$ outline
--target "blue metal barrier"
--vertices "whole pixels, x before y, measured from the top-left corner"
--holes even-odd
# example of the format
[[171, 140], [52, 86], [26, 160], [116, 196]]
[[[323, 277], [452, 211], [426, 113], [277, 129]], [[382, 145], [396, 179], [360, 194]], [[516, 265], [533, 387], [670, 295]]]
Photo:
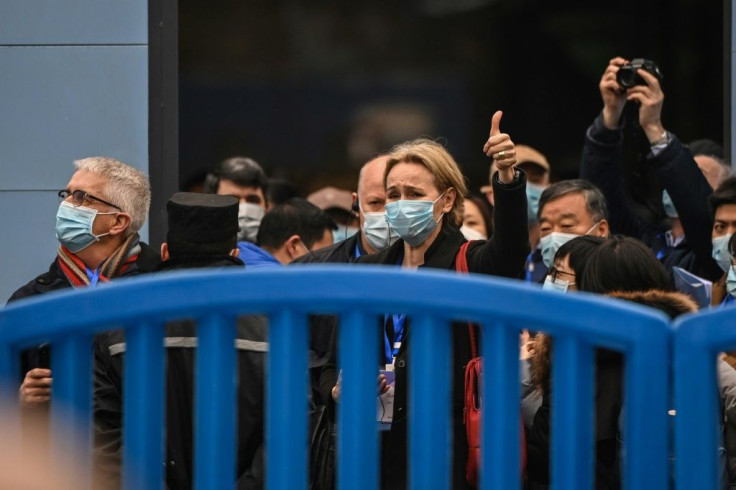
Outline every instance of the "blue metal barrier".
[[676, 479], [678, 489], [707, 488], [719, 488], [719, 462], [718, 458], [720, 415], [716, 368], [716, 359], [719, 352], [731, 350], [736, 346], [735, 309], [731, 307], [685, 316], [675, 322], [674, 347], [674, 390], [676, 414], [675, 419]]
[[[375, 424], [376, 318], [386, 312], [404, 313], [412, 318], [409, 460], [409, 485], [415, 489], [450, 488], [450, 321], [472, 321], [481, 325], [485, 400], [483, 419], [481, 489], [519, 489], [519, 330], [525, 328], [549, 332], [556, 339], [554, 368], [555, 400], [553, 405], [551, 474], [556, 489], [591, 488], [593, 480], [593, 351], [598, 346], [621, 351], [625, 357], [625, 488], [665, 489], [667, 484], [668, 428], [667, 424], [669, 327], [663, 315], [640, 306], [582, 294], [562, 295], [536, 289], [517, 281], [436, 271], [406, 272], [394, 268], [347, 266], [308, 266], [265, 271], [201, 271], [155, 275], [120, 281], [93, 289], [51, 294], [0, 309], [0, 379], [9, 393], [17, 393], [18, 365], [11, 361], [22, 348], [47, 340], [53, 344], [54, 408], [69, 406], [53, 422], [62, 429], [71, 417], [90, 420], [90, 340], [93, 332], [124, 327], [127, 337], [125, 391], [136, 395], [125, 397], [124, 464], [126, 488], [160, 488], [162, 484], [163, 373], [162, 325], [174, 319], [194, 318], [200, 327], [197, 379], [217, 380], [233, 378], [234, 317], [245, 314], [265, 314], [270, 317], [266, 420], [267, 488], [297, 490], [307, 488], [307, 327], [307, 313], [326, 313], [340, 315], [340, 356], [343, 381], [338, 430], [338, 458], [339, 489], [378, 489], [378, 450]], [[226, 488], [233, 483], [234, 400], [231, 383], [208, 384], [205, 399], [197, 400], [195, 488]], [[90, 438], [88, 429], [79, 438]]]

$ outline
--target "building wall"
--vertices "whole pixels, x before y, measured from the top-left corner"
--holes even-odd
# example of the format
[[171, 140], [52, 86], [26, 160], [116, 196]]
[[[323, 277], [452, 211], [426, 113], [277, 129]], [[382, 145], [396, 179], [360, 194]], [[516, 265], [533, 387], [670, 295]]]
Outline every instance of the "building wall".
[[[143, 0], [33, 0], [3, 0], [0, 4], [0, 255], [0, 305], [16, 289], [46, 270], [55, 256], [58, 245], [54, 230], [58, 190], [65, 188], [74, 170], [73, 160], [98, 155], [114, 157], [148, 173], [148, 45], [147, 2]], [[147, 239], [147, 223], [141, 235]]]

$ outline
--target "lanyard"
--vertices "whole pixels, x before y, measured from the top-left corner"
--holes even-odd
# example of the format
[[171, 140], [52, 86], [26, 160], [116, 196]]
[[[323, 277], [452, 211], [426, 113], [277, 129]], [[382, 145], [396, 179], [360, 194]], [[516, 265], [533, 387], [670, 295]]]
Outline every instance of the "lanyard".
[[532, 282], [533, 275], [534, 269], [534, 264], [533, 259], [534, 251], [531, 251], [527, 257], [527, 259], [525, 271], [525, 281], [528, 282]]
[[357, 259], [362, 255], [359, 248], [358, 241], [360, 240], [356, 241], [355, 249], [354, 256], [355, 254], [355, 259]]
[[387, 364], [393, 364], [393, 360], [399, 353], [404, 332], [405, 314], [393, 314], [392, 316], [394, 334], [393, 339], [390, 339], [386, 328], [388, 324], [389, 315], [385, 315], [384, 320], [384, 327], [383, 331], [384, 337], [384, 350], [385, 360]]
[[86, 272], [87, 275], [90, 281], [89, 287], [90, 286], [94, 286], [98, 283], [99, 279], [99, 272], [100, 274], [99, 268], [93, 271], [85, 266]]

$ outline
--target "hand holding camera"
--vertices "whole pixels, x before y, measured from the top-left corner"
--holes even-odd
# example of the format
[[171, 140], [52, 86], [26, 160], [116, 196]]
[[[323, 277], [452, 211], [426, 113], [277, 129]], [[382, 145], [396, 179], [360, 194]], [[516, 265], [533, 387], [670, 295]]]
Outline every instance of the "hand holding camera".
[[650, 142], [655, 142], [660, 140], [665, 132], [660, 119], [664, 95], [661, 89], [660, 82], [663, 78], [662, 74], [655, 62], [641, 58], [634, 59], [630, 62], [624, 58], [618, 57], [611, 60], [601, 80], [599, 86], [604, 104], [604, 108], [602, 113], [604, 125], [610, 129], [615, 129], [623, 111], [624, 106], [627, 101], [636, 101], [639, 105], [639, 123]]

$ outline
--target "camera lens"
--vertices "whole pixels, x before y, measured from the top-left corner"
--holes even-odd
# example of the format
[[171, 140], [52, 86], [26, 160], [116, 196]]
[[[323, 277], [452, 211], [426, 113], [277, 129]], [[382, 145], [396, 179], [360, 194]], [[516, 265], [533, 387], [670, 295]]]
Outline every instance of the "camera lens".
[[625, 88], [629, 88], [635, 86], [637, 83], [637, 76], [635, 70], [630, 66], [622, 66], [617, 73], [617, 80], [618, 84]]

